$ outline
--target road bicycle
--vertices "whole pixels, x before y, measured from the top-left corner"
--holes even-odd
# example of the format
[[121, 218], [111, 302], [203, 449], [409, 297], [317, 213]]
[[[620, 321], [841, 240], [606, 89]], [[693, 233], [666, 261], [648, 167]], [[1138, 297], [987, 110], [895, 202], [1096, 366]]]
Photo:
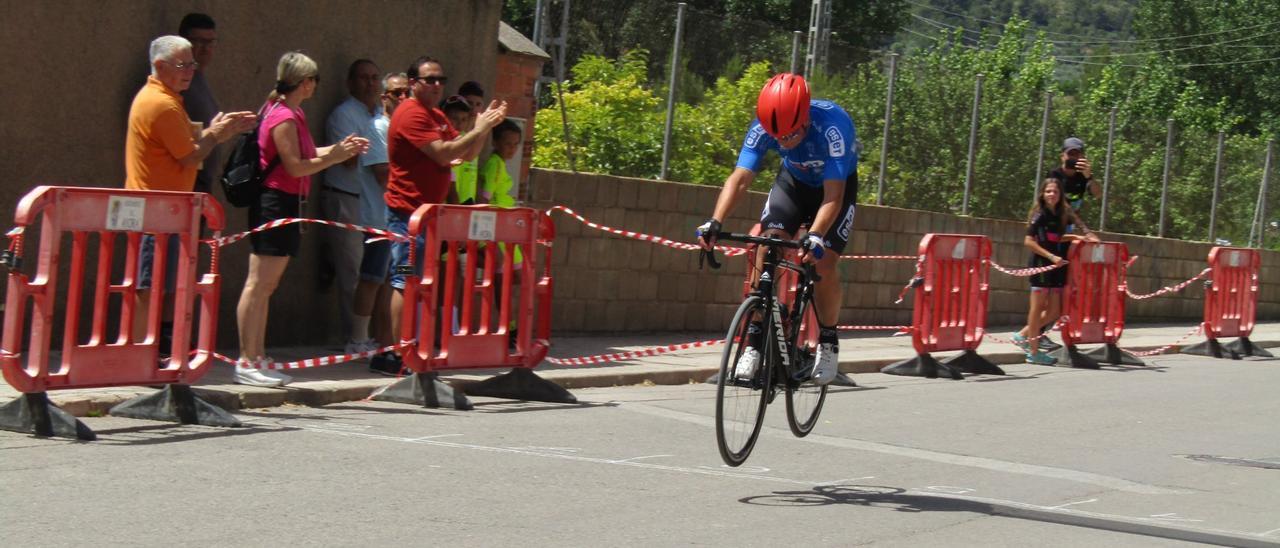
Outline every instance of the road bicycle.
[[[785, 393], [788, 424], [796, 437], [808, 436], [816, 424], [827, 393], [827, 386], [814, 383], [811, 378], [817, 350], [818, 321], [813, 302], [814, 283], [820, 279], [813, 265], [793, 260], [801, 246], [801, 241], [734, 233], [719, 232], [716, 240], [741, 242], [756, 246], [765, 256], [753, 290], [746, 297], [735, 314], [726, 336], [717, 382], [716, 413], [716, 439], [722, 459], [730, 466], [739, 466], [748, 458], [758, 438], [767, 406], [781, 392]], [[763, 329], [759, 337], [760, 362], [751, 378], [738, 378], [734, 373], [748, 343], [748, 329], [752, 322], [759, 322]], [[720, 268], [713, 251], [704, 250], [701, 257], [713, 268]]]

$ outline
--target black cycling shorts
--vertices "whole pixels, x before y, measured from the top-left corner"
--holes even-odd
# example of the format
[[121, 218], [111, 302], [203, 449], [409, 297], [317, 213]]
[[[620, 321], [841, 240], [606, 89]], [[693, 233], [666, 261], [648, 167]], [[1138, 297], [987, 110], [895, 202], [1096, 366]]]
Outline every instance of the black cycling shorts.
[[[797, 182], [785, 168], [781, 168], [765, 203], [761, 217], [762, 230], [780, 229], [794, 236], [802, 224], [811, 225], [824, 198], [824, 187], [814, 187]], [[828, 248], [842, 254], [852, 233], [855, 214], [858, 185], [857, 174], [855, 170], [847, 179], [842, 204], [835, 221], [824, 236]]]

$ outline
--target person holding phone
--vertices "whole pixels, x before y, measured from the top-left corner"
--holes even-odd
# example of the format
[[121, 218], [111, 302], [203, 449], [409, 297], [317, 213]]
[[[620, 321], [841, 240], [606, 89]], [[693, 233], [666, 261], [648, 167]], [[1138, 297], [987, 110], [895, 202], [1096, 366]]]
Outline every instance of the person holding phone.
[[1061, 165], [1050, 172], [1048, 177], [1058, 180], [1061, 184], [1063, 196], [1077, 215], [1083, 210], [1085, 203], [1085, 196], [1086, 192], [1097, 198], [1101, 198], [1101, 187], [1094, 178], [1091, 163], [1085, 155], [1085, 143], [1077, 137], [1069, 137], [1064, 142], [1060, 157]]

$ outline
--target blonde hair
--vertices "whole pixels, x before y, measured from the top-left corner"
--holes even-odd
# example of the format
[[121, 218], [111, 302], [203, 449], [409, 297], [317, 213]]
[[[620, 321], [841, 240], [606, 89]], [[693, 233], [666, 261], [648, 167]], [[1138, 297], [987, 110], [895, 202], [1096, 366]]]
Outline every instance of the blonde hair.
[[313, 78], [318, 76], [318, 66], [314, 60], [299, 51], [292, 51], [284, 54], [280, 59], [277, 66], [277, 79], [275, 87], [268, 96], [268, 103], [283, 99], [286, 95], [294, 90], [307, 78]]

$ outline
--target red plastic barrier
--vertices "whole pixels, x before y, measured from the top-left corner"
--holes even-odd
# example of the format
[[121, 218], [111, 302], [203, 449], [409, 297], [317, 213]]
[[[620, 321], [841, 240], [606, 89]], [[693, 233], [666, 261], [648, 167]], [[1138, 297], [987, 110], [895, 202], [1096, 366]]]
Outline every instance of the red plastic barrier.
[[1129, 260], [1127, 244], [1115, 242], [1097, 242], [1075, 241], [1070, 247], [1067, 258], [1069, 264], [1067, 279], [1063, 297], [1063, 313], [1067, 318], [1067, 322], [1062, 328], [1063, 341], [1068, 346], [1096, 343], [1116, 344], [1124, 331], [1126, 299], [1126, 272], [1125, 267]]
[[[215, 232], [224, 228], [223, 210], [209, 194], [40, 186], [28, 193], [18, 205], [14, 224], [28, 230], [42, 216], [34, 279], [15, 268], [9, 271], [0, 360], [5, 381], [24, 394], [60, 389], [195, 382], [207, 371], [215, 341], [220, 280], [217, 271], [217, 250], [213, 250], [213, 267], [197, 281], [197, 259], [202, 217]], [[143, 234], [174, 235], [180, 240], [176, 292], [166, 296], [164, 280], [168, 247], [156, 242], [151, 297], [145, 337], [137, 341], [130, 329], [136, 309], [140, 241]], [[158, 368], [158, 337], [163, 305], [168, 300], [174, 308], [173, 355], [166, 368]], [[50, 365], [55, 314], [66, 310], [58, 367]], [[122, 280], [114, 281], [112, 269], [120, 236], [126, 241]], [[200, 333], [194, 349], [190, 337], [197, 296], [200, 300]], [[93, 311], [87, 340], [81, 340], [81, 310], [88, 305]], [[61, 246], [64, 235], [71, 235], [70, 265], [62, 264]], [[108, 341], [109, 313], [118, 309], [117, 335]], [[86, 276], [93, 276], [93, 298], [85, 303]], [[58, 277], [64, 268], [70, 275], [64, 292], [59, 291]], [[88, 259], [95, 250], [96, 266]]]
[[989, 291], [989, 262], [991, 254], [991, 241], [987, 236], [943, 234], [927, 234], [919, 245], [921, 283], [915, 288], [913, 315], [913, 344], [919, 354], [941, 351], [960, 350], [975, 350], [982, 341], [985, 331]]
[[1205, 335], [1211, 340], [1226, 337], [1249, 337], [1255, 325], [1261, 258], [1259, 251], [1252, 249], [1221, 247], [1213, 247], [1208, 256], [1211, 282], [1206, 289], [1203, 323]]
[[[417, 209], [410, 220], [409, 232], [425, 236], [425, 258], [421, 277], [407, 277], [401, 326], [401, 339], [418, 341], [406, 350], [403, 360], [408, 368], [416, 372], [466, 368], [535, 367], [545, 358], [549, 345], [552, 280], [550, 273], [551, 245], [555, 228], [550, 218], [533, 209], [428, 204]], [[517, 332], [515, 349], [509, 349], [509, 326], [514, 319]], [[512, 251], [518, 245], [524, 259], [516, 266]], [[422, 256], [424, 250], [415, 248], [415, 256]], [[452, 317], [457, 310], [457, 331]], [[484, 257], [482, 270], [476, 257]], [[466, 267], [459, 250], [465, 250]]]

